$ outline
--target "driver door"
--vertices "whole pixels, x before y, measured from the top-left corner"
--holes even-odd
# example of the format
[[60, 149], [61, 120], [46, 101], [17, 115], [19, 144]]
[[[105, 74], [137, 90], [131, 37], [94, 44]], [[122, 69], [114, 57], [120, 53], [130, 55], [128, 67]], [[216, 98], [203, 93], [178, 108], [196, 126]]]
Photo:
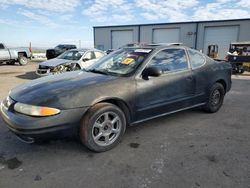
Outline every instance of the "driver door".
[[162, 70], [162, 74], [158, 77], [149, 77], [147, 81], [141, 77], [136, 80], [136, 112], [137, 121], [149, 118], [173, 111], [175, 111], [187, 107], [191, 104], [191, 100], [194, 94], [195, 90], [195, 84], [193, 74], [188, 62], [185, 50], [180, 48], [176, 49], [165, 49], [157, 53], [152, 59], [147, 66], [157, 66]]

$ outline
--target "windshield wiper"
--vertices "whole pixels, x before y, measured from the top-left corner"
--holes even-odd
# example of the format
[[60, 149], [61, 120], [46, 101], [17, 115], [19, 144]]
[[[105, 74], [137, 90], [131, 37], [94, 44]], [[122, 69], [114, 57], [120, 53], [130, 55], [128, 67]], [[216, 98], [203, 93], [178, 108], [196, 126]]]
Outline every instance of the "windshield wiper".
[[95, 73], [101, 74], [108, 75], [108, 71], [107, 71], [104, 69], [99, 69], [101, 70], [97, 69], [90, 69], [86, 70], [85, 68], [85, 71]]

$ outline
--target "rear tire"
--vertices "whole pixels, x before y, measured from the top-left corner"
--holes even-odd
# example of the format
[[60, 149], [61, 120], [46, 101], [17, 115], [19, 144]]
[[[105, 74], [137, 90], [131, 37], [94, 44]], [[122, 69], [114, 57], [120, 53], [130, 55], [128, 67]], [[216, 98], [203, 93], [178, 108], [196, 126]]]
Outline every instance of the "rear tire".
[[18, 61], [21, 66], [23, 66], [27, 64], [28, 63], [28, 59], [22, 54], [21, 53], [18, 57]]
[[209, 97], [208, 97], [206, 105], [203, 107], [204, 111], [208, 112], [209, 113], [214, 113], [218, 111], [221, 107], [223, 103], [225, 92], [225, 90], [222, 84], [218, 83], [216, 83], [210, 88], [209, 93]]
[[111, 149], [115, 147], [120, 141], [126, 129], [126, 119], [124, 114], [121, 109], [114, 105], [109, 103], [99, 103], [90, 108], [90, 110], [84, 116], [81, 121], [80, 127], [80, 131], [79, 135], [82, 143], [91, 150], [97, 152], [103, 152]]

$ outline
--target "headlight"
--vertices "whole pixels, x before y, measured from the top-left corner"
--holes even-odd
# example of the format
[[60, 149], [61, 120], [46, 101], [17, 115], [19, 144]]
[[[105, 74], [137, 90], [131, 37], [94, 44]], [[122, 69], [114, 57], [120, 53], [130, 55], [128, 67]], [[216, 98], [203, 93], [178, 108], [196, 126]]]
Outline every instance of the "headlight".
[[16, 111], [20, 113], [32, 116], [48, 116], [55, 115], [61, 112], [60, 111], [60, 110], [55, 108], [45, 107], [40, 106], [36, 106], [20, 103], [19, 102], [14, 105], [15, 112]]

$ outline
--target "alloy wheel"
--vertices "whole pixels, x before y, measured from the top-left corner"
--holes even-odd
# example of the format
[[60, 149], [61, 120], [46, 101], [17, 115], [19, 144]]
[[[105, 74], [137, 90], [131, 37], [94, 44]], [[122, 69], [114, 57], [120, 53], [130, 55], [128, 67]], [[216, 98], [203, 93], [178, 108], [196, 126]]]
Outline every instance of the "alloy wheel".
[[213, 94], [212, 92], [211, 102], [213, 106], [215, 106], [219, 104], [220, 103], [221, 95], [220, 91], [217, 89], [215, 90], [214, 90]]
[[95, 143], [100, 146], [108, 146], [115, 142], [119, 136], [119, 135], [121, 132], [121, 123], [122, 123], [120, 118], [116, 113], [109, 111], [100, 115], [96, 120], [93, 126], [92, 131], [92, 136]]

